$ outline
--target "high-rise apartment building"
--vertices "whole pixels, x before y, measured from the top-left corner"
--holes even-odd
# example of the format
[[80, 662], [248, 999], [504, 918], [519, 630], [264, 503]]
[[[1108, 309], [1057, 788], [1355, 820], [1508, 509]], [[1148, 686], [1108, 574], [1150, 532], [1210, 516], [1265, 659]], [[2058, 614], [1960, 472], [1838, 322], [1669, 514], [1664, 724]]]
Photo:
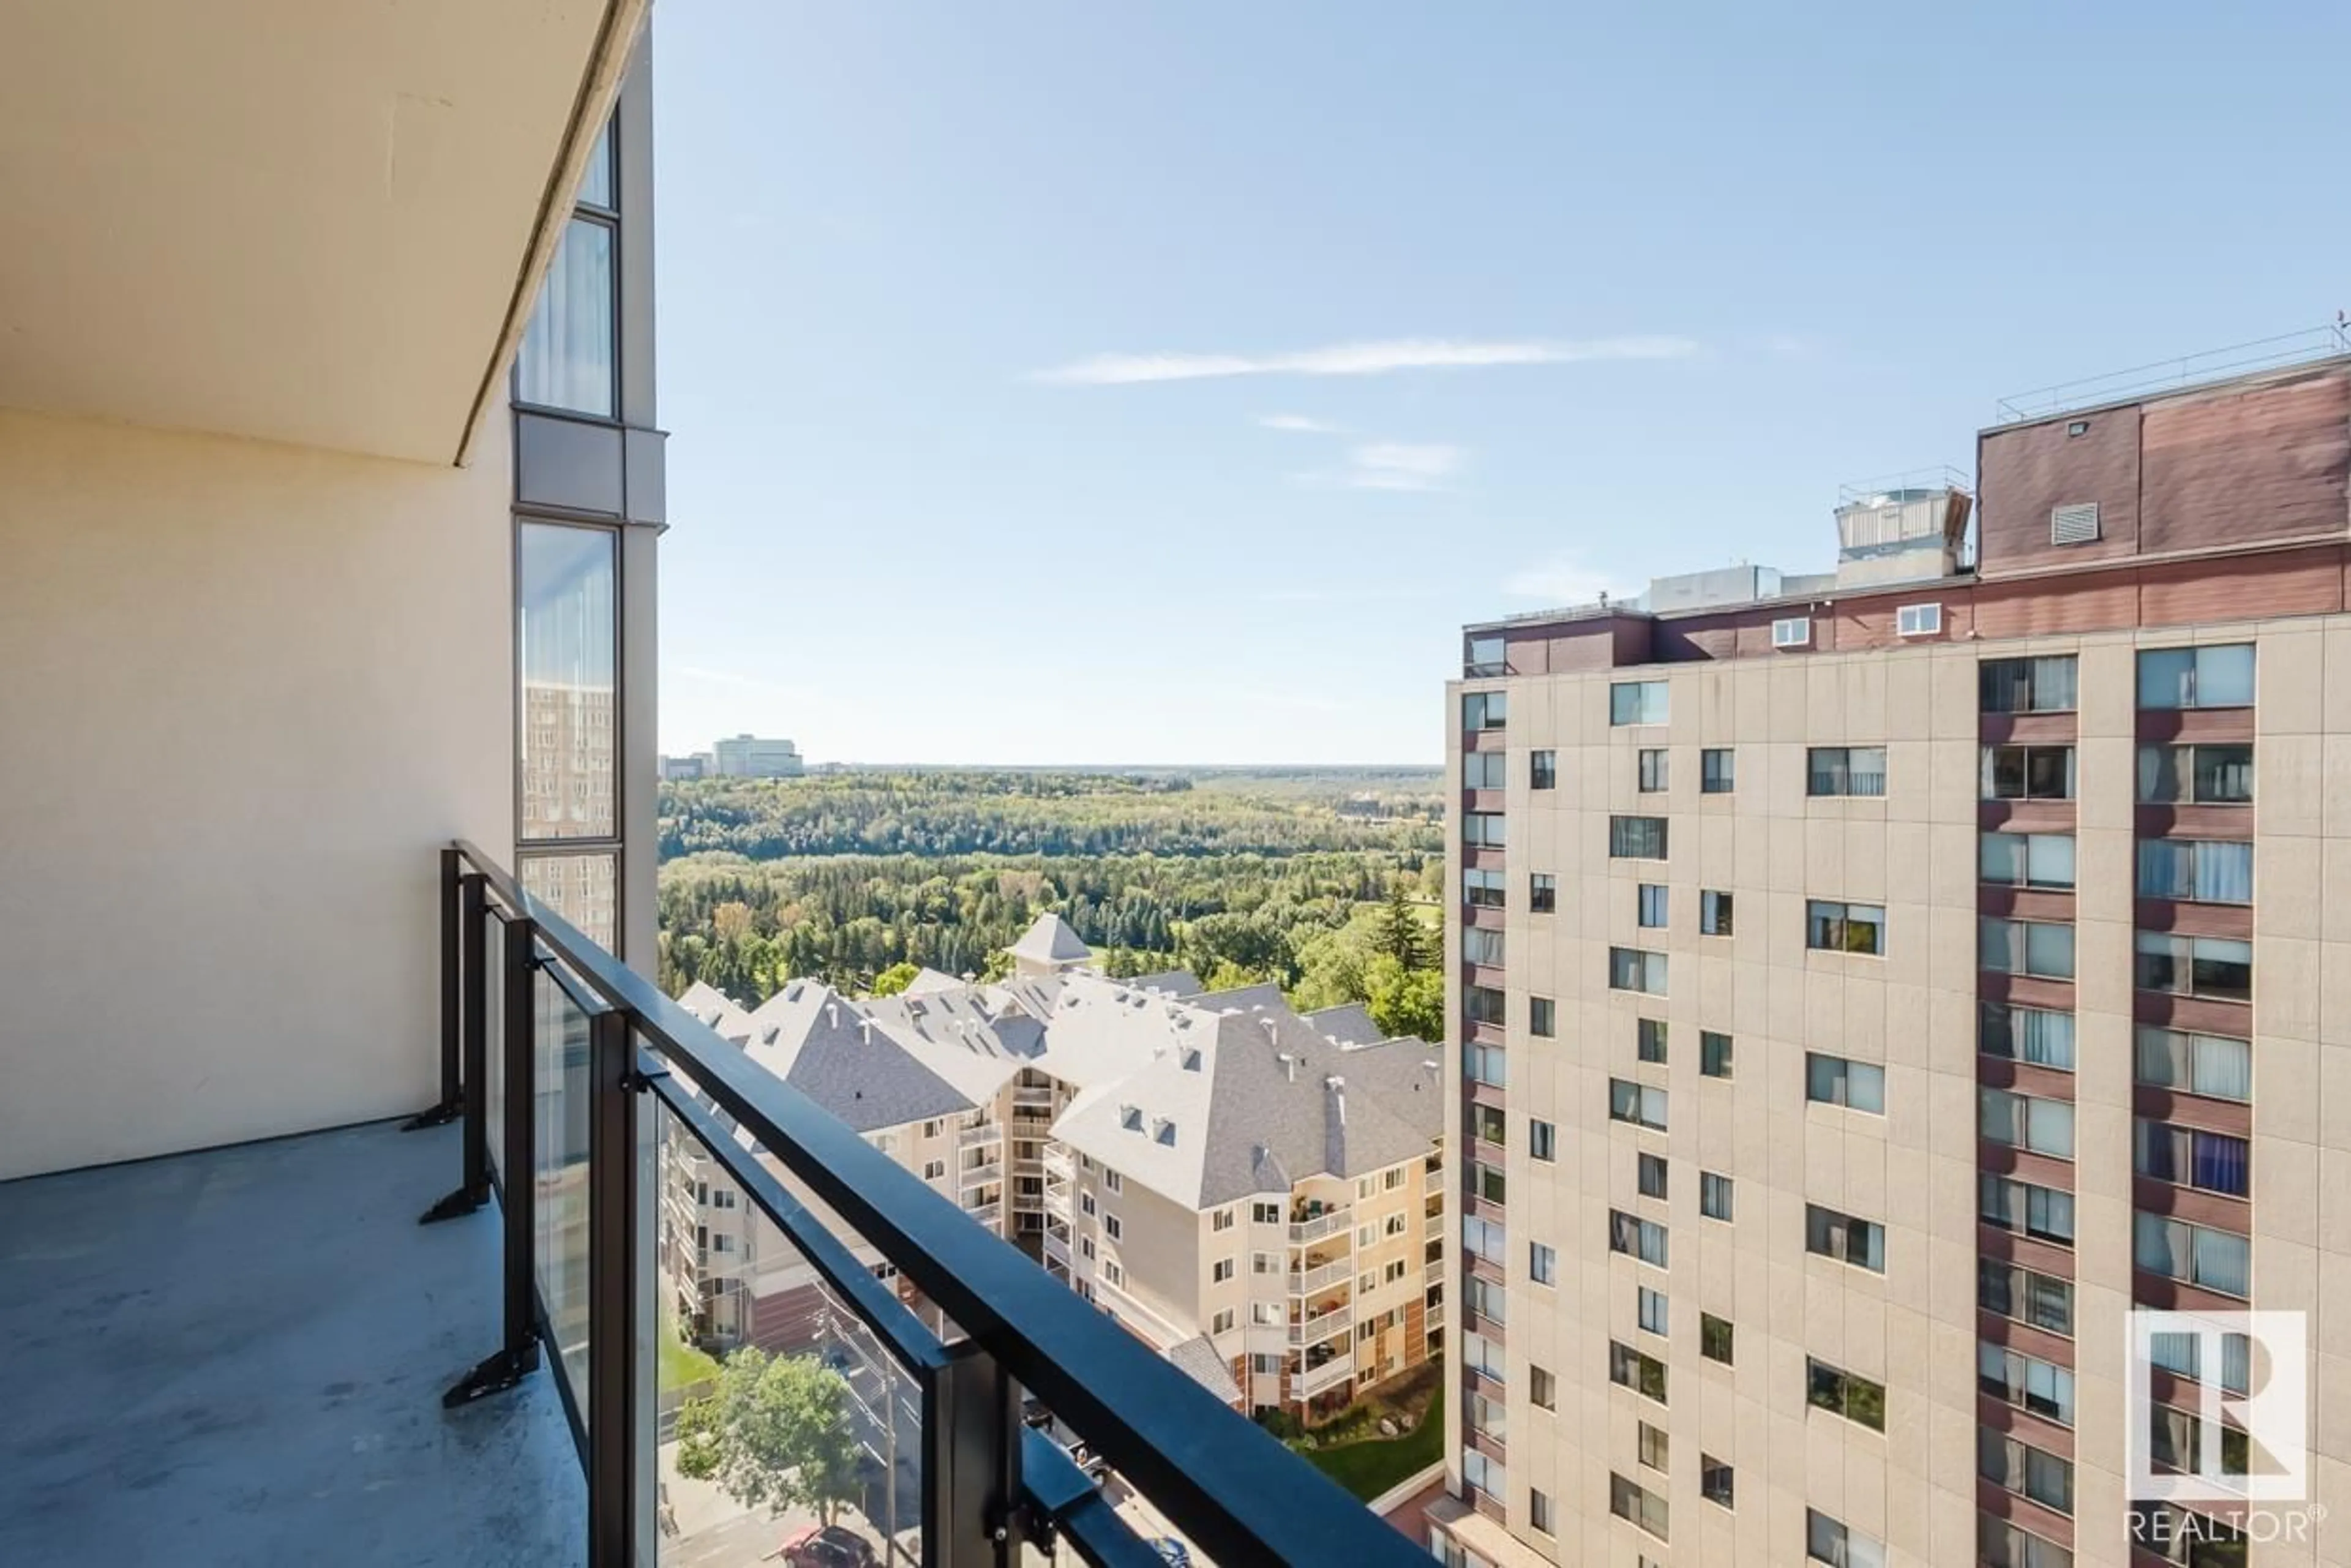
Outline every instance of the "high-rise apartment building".
[[[1448, 1370], [1448, 1488], [1430, 1542], [1446, 1562], [1513, 1564], [2119, 1564], [2343, 1563], [2351, 1481], [2351, 1321], [2327, 1310], [2327, 1286], [2351, 1282], [2351, 936], [2327, 893], [2351, 883], [2351, 361], [2335, 358], [1999, 425], [1980, 434], [1978, 474], [1847, 496], [1835, 572], [1794, 578], [1750, 568], [1657, 582], [1641, 604], [1602, 604], [1472, 626], [1446, 698], [1453, 809], [1447, 998], [1460, 1049], [1447, 1088], [1458, 1291]], [[2308, 1313], [2310, 1502], [2299, 1526], [2226, 1502], [2151, 1503], [2130, 1478], [2135, 1432], [2157, 1473], [2241, 1463], [2243, 1442], [2199, 1429], [2204, 1385], [2240, 1394], [2277, 1363], [2243, 1336], [2154, 1342], [2149, 1403], [2126, 1400], [2133, 1308]]]
[[804, 772], [804, 762], [793, 741], [788, 738], [758, 737], [747, 733], [714, 742], [708, 773], [720, 777], [780, 778], [799, 777]]

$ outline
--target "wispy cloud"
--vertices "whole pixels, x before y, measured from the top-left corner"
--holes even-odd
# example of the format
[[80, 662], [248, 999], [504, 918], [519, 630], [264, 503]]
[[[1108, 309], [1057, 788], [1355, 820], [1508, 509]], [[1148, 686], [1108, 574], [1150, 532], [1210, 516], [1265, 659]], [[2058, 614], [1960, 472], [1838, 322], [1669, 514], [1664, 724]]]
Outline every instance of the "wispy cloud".
[[1440, 487], [1440, 482], [1457, 473], [1467, 456], [1464, 449], [1452, 444], [1382, 442], [1355, 446], [1349, 454], [1349, 466], [1341, 476], [1341, 483], [1354, 488], [1401, 490], [1427, 490]]
[[1345, 425], [1312, 417], [1294, 414], [1271, 414], [1259, 416], [1256, 422], [1260, 427], [1280, 432], [1317, 434], [1343, 434], [1347, 433]]
[[1604, 595], [1615, 601], [1634, 596], [1640, 590], [1629, 588], [1606, 572], [1591, 568], [1574, 551], [1559, 550], [1513, 573], [1504, 585], [1504, 591], [1512, 596], [1541, 601], [1548, 605], [1566, 605], [1593, 602]]
[[1669, 336], [1633, 336], [1584, 340], [1488, 340], [1408, 339], [1332, 345], [1303, 350], [1265, 354], [1173, 352], [1102, 354], [1032, 373], [1029, 379], [1055, 385], [1118, 385], [1257, 375], [1364, 376], [1421, 369], [1466, 368], [1681, 358], [1697, 352], [1698, 345], [1690, 339]]

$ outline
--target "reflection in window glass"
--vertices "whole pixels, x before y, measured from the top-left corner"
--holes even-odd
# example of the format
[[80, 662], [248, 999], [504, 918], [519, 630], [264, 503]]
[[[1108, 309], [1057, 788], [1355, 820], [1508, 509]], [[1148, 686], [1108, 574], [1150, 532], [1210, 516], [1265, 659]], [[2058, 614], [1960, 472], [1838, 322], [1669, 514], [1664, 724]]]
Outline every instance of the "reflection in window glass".
[[523, 841], [615, 836], [615, 669], [616, 536], [608, 530], [527, 522], [520, 525], [521, 810], [519, 831]]
[[576, 217], [569, 222], [543, 285], [517, 358], [515, 397], [518, 402], [606, 418], [615, 415], [615, 350], [614, 230], [607, 224]]
[[611, 852], [581, 854], [525, 855], [519, 862], [520, 879], [527, 893], [547, 904], [607, 951], [618, 952], [615, 857]]
[[614, 195], [615, 183], [613, 169], [614, 131], [612, 121], [609, 119], [601, 132], [578, 191], [577, 202], [611, 210], [618, 206]]
[[2199, 708], [2251, 706], [2254, 700], [2254, 649], [2249, 643], [2141, 651], [2137, 669], [2138, 706], [2143, 708]]

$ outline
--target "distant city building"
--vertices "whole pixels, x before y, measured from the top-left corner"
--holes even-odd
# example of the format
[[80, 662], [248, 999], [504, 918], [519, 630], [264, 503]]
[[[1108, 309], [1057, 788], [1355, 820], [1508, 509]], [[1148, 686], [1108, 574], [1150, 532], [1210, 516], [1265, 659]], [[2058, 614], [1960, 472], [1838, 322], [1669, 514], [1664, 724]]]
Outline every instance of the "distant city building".
[[712, 760], [706, 776], [765, 778], [799, 777], [804, 771], [803, 759], [791, 739], [758, 737], [747, 733], [716, 741], [710, 755]]
[[[1447, 1208], [1439, 1173], [1443, 1101], [1437, 1048], [1414, 1039], [1386, 1040], [1359, 1004], [1300, 1015], [1269, 985], [1207, 995], [1187, 972], [1113, 980], [1082, 967], [1087, 949], [1059, 916], [1046, 914], [1013, 949], [1015, 976], [979, 985], [926, 970], [901, 996], [854, 1001], [813, 980], [796, 980], [749, 1012], [703, 983], [679, 998], [687, 1009], [999, 1234], [1238, 1409], [1279, 1409], [1310, 1422], [1341, 1410], [1364, 1389], [1427, 1362], [1443, 1332], [1441, 1262]], [[811, 1266], [754, 1207], [741, 1203], [692, 1138], [676, 1138], [664, 1155], [665, 1270], [680, 1318], [715, 1343], [815, 1343], [825, 1302]]]
[[715, 775], [715, 761], [710, 753], [696, 753], [686, 756], [674, 757], [664, 755], [659, 760], [659, 777], [665, 781], [686, 781], [701, 779]]

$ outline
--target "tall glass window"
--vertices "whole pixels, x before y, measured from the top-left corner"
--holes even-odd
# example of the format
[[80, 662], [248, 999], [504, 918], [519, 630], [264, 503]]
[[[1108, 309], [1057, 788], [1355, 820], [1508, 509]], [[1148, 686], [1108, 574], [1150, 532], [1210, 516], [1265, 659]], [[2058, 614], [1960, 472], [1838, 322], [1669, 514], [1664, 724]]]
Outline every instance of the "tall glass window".
[[583, 174], [573, 214], [567, 224], [533, 310], [516, 363], [514, 396], [517, 402], [607, 419], [617, 417], [617, 206], [613, 127], [608, 120]]
[[616, 938], [615, 865], [611, 852], [532, 856], [528, 846], [553, 841], [611, 840], [617, 837], [617, 537], [611, 530], [525, 520], [518, 525], [519, 792], [517, 832], [525, 850], [520, 871], [530, 890], [608, 947]]

